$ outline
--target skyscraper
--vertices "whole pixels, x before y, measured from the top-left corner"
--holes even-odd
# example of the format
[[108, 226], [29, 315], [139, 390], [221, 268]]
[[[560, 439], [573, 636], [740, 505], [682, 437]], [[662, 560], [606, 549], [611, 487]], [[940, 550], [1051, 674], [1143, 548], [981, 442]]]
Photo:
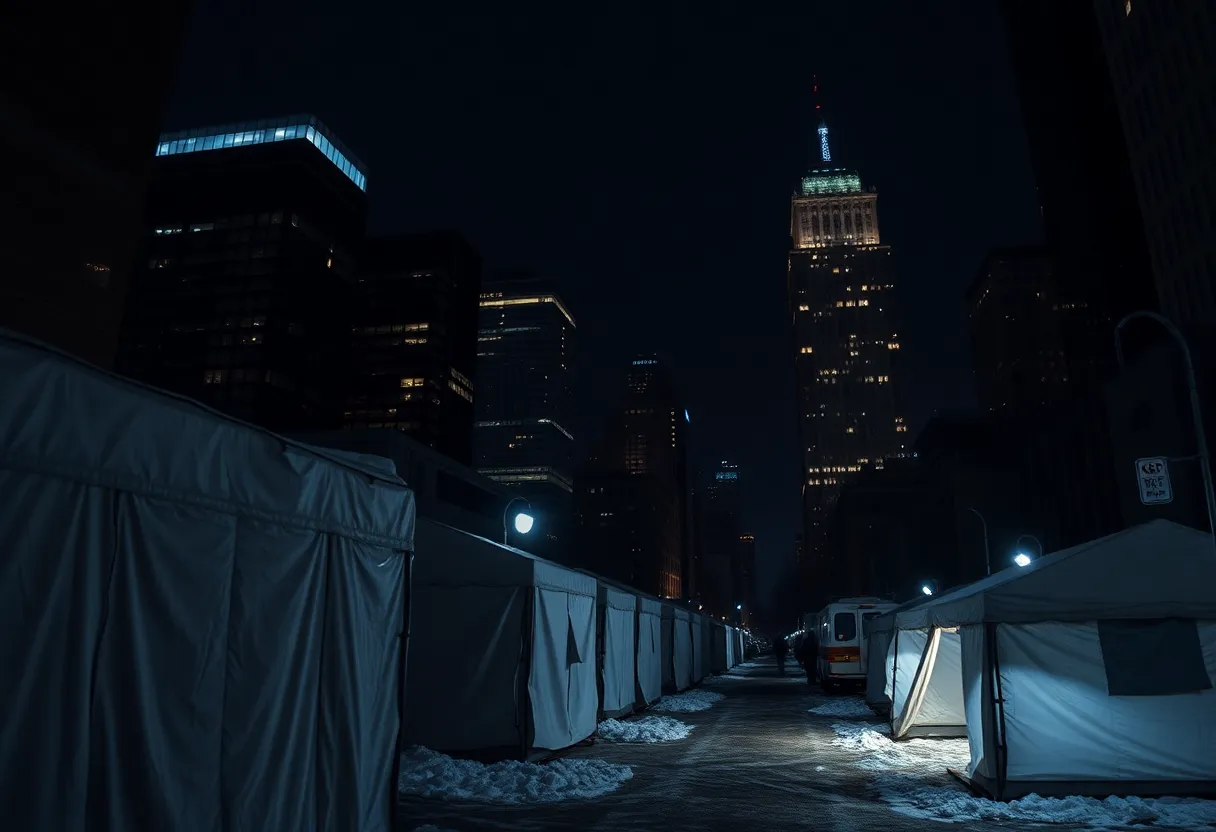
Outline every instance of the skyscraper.
[[473, 463], [472, 444], [481, 260], [475, 249], [456, 232], [439, 232], [367, 239], [360, 265], [352, 324], [352, 371], [343, 423], [345, 428], [396, 428], [466, 466]]
[[735, 572], [735, 596], [737, 606], [741, 604], [743, 609], [737, 611], [736, 619], [741, 625], [749, 626], [756, 621], [757, 608], [756, 573], [756, 544], [754, 535], [742, 534], [739, 538], [737, 566]]
[[668, 364], [656, 355], [640, 355], [631, 362], [623, 408], [609, 420], [603, 447], [594, 454], [578, 478], [576, 494], [580, 538], [578, 548], [587, 567], [646, 592], [670, 598], [680, 598], [685, 591], [683, 571], [688, 498], [686, 438], [688, 415], [681, 402]]
[[894, 323], [895, 289], [890, 248], [880, 243], [876, 191], [864, 188], [857, 172], [834, 166], [826, 122], [821, 122], [818, 131], [821, 166], [806, 173], [791, 200], [791, 249], [788, 262], [788, 286], [793, 320], [800, 431], [802, 443], [805, 551], [812, 564], [820, 557], [825, 516], [833, 507], [841, 482], [868, 466], [881, 467], [885, 459], [903, 454], [907, 426], [897, 406], [895, 387], [900, 340]]
[[4, 47], [0, 52], [0, 150], [8, 161], [5, 191], [12, 195], [12, 208], [0, 225], [5, 264], [0, 280], [0, 324], [29, 334], [101, 366], [113, 367], [130, 275], [143, 234], [144, 201], [163, 112], [168, 99], [190, 7], [189, 0], [137, 0], [114, 4], [77, 3], [69, 7], [33, 0], [18, 0], [0, 5], [0, 31], [4, 32]]
[[317, 119], [306, 115], [163, 134], [154, 148], [155, 160], [149, 194], [144, 253], [133, 274], [118, 368], [127, 375], [204, 402], [234, 416], [279, 431], [327, 429], [340, 425], [356, 255], [364, 236], [366, 169]]
[[1216, 236], [1216, 9], [1210, 2], [1145, 2], [1141, 0], [1093, 0], [1123, 130], [1162, 311], [1174, 321], [1190, 329], [1216, 326], [1216, 251], [1211, 243]]
[[518, 489], [537, 508], [538, 534], [555, 544], [568, 536], [572, 510], [574, 446], [573, 353], [576, 324], [552, 283], [514, 272], [484, 285], [481, 295], [477, 361], [479, 381], [475, 429], [475, 465], [480, 474]]
[[741, 485], [738, 464], [723, 459], [711, 472], [703, 487], [703, 496], [699, 501], [699, 530], [702, 538], [699, 583], [702, 601], [707, 611], [716, 616], [727, 616], [733, 619], [737, 604], [744, 600], [737, 595], [741, 589], [739, 566], [741, 527]]

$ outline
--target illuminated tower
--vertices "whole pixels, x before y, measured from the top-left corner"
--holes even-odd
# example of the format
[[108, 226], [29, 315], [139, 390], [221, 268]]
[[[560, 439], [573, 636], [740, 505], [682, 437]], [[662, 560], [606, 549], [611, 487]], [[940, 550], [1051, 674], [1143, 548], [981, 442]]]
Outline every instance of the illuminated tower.
[[882, 467], [883, 460], [904, 455], [907, 427], [896, 400], [894, 381], [900, 344], [894, 320], [895, 290], [890, 248], [880, 244], [876, 191], [863, 188], [857, 172], [832, 166], [827, 123], [821, 119], [818, 129], [820, 166], [806, 173], [791, 200], [791, 248], [788, 265], [788, 284], [795, 337], [799, 417], [803, 464], [803, 494], [806, 556], [813, 567], [822, 557], [822, 531], [826, 515], [835, 504], [840, 484], [866, 467]]

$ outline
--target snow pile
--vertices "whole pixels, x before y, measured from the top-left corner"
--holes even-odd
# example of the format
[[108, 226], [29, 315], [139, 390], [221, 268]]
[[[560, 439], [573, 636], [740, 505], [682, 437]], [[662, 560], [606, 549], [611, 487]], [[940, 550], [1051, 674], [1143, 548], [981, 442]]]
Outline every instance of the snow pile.
[[919, 777], [897, 774], [879, 775], [876, 785], [882, 798], [896, 811], [907, 816], [946, 822], [995, 821], [1014, 821], [1024, 823], [1053, 823], [1075, 828], [1093, 828], [1108, 829], [1135, 825], [1182, 830], [1210, 830], [1216, 823], [1216, 801], [1188, 798], [1165, 798], [1151, 799], [1110, 797], [1103, 799], [1081, 797], [1049, 798], [1033, 795], [1006, 803], [975, 797], [961, 787], [925, 785]]
[[657, 743], [681, 740], [688, 737], [693, 727], [671, 717], [659, 716], [646, 716], [636, 720], [620, 721], [611, 718], [599, 724], [596, 734], [597, 738], [609, 742], [632, 743]]
[[832, 699], [816, 707], [809, 709], [809, 713], [820, 716], [830, 716], [848, 718], [863, 718], [874, 717], [873, 713], [863, 700], [851, 698]]
[[962, 770], [970, 763], [970, 751], [967, 739], [912, 739], [896, 743], [891, 740], [888, 726], [853, 722], [842, 722], [831, 725], [836, 737], [831, 741], [834, 746], [860, 752], [867, 755], [857, 762], [859, 767], [875, 771], [904, 771], [925, 774], [944, 774], [947, 766]]
[[691, 690], [670, 696], [665, 696], [657, 703], [651, 707], [652, 711], [674, 713], [689, 713], [707, 710], [714, 704], [724, 699], [723, 695], [715, 692], [700, 690]]
[[594, 798], [613, 792], [633, 776], [631, 767], [591, 759], [561, 759], [545, 764], [505, 761], [489, 765], [467, 760], [458, 760], [416, 745], [402, 755], [398, 789], [400, 793], [444, 800], [460, 800], [504, 804], [547, 803], [566, 800]]
[[708, 677], [702, 681], [705, 684], [711, 684], [719, 682], [724, 682], [746, 680], [754, 677], [732, 673], [726, 673]]

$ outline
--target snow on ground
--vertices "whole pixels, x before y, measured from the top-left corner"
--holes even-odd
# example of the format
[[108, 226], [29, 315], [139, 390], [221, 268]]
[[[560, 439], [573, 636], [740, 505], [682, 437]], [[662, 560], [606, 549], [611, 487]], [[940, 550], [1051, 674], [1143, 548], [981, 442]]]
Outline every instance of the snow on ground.
[[651, 710], [659, 712], [678, 713], [689, 713], [707, 710], [714, 704], [724, 699], [724, 695], [715, 692], [695, 689], [661, 698], [659, 702], [652, 706]]
[[809, 713], [820, 716], [829, 716], [849, 718], [869, 718], [875, 716], [863, 699], [853, 698], [831, 699], [816, 707], [809, 709]]
[[907, 816], [947, 822], [961, 822], [987, 820], [1061, 824], [1073, 828], [1111, 828], [1150, 825], [1156, 829], [1209, 830], [1216, 824], [1216, 801], [1187, 798], [1163, 798], [1151, 799], [1110, 797], [1102, 799], [1080, 797], [1048, 798], [1033, 795], [1006, 803], [975, 797], [962, 787], [925, 785], [918, 777], [898, 774], [881, 774], [875, 784], [881, 796], [896, 811]]
[[402, 755], [398, 789], [400, 793], [444, 800], [465, 801], [506, 804], [544, 803], [599, 797], [614, 791], [633, 776], [631, 767], [592, 759], [560, 759], [545, 764], [505, 761], [489, 765], [467, 760], [458, 760], [416, 745]]
[[874, 784], [881, 798], [896, 811], [907, 816], [951, 823], [984, 820], [1063, 824], [1073, 828], [1109, 829], [1122, 826], [1151, 824], [1155, 827], [1183, 830], [1210, 830], [1216, 823], [1216, 801], [1187, 798], [1140, 799], [1135, 797], [1098, 799], [1078, 797], [1046, 798], [1035, 795], [1006, 803], [975, 797], [960, 784], [946, 786], [926, 783], [926, 775], [943, 775], [948, 766], [964, 772], [971, 758], [967, 739], [913, 739], [896, 743], [891, 740], [887, 726], [852, 722], [833, 723], [833, 745], [864, 754], [857, 766], [876, 772]]
[[414, 828], [414, 832], [453, 832], [450, 830], [446, 830], [432, 824], [428, 824]]
[[610, 742], [631, 743], [658, 743], [675, 741], [687, 738], [694, 727], [670, 717], [652, 715], [626, 721], [608, 719], [600, 723], [596, 733], [598, 739]]

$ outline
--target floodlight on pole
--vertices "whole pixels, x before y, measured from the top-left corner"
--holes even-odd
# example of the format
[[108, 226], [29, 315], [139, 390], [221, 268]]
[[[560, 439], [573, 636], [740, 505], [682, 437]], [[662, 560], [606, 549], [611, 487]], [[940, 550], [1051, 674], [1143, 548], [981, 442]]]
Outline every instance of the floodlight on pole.
[[525, 504], [526, 508], [515, 513], [513, 520], [514, 529], [518, 534], [525, 535], [531, 532], [535, 521], [531, 511], [531, 506], [525, 498], [515, 497], [505, 506], [503, 518], [503, 528], [504, 546], [509, 543], [509, 527], [508, 522], [511, 517], [511, 510], [514, 505], [521, 502]]

